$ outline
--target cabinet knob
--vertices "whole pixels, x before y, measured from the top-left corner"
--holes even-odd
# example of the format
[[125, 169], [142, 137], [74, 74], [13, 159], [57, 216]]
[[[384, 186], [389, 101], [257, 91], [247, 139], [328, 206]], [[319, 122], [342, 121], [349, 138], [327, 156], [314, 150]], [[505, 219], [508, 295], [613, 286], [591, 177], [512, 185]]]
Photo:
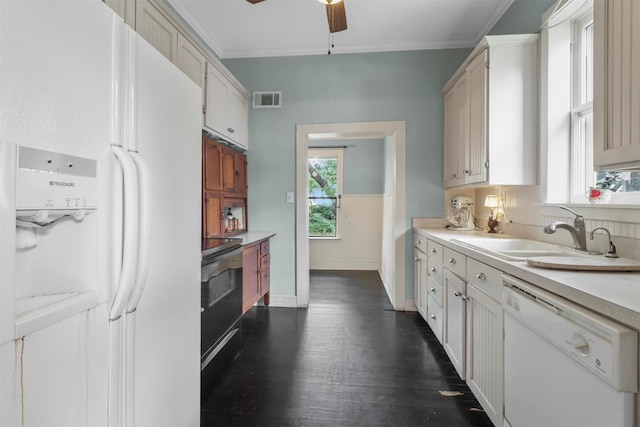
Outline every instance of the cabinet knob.
[[430, 270], [430, 271], [435, 273], [436, 272], [436, 268], [435, 267], [431, 267]]
[[236, 131], [232, 128], [230, 126], [227, 130], [228, 132], [233, 133]]
[[431, 319], [435, 320], [436, 319], [436, 315], [431, 315], [431, 317], [430, 315]]
[[476, 278], [482, 280], [486, 280], [486, 275], [483, 273], [481, 272], [477, 274]]
[[436, 290], [433, 286], [431, 289], [430, 287], [430, 291], [434, 293], [436, 292]]
[[437, 249], [433, 248], [429, 251], [434, 254], [438, 253], [437, 252]]
[[417, 244], [421, 244], [422, 243], [421, 240], [417, 240], [416, 243]]
[[456, 291], [454, 294], [454, 296], [459, 297], [462, 295], [460, 292]]
[[417, 257], [415, 257], [414, 260], [415, 262], [419, 262], [421, 260]]
[[456, 264], [456, 260], [455, 258], [451, 258], [447, 261], [451, 264], [455, 264], [454, 265]]
[[464, 172], [463, 170], [464, 174], [469, 174], [470, 172], [470, 170], [464, 170]]

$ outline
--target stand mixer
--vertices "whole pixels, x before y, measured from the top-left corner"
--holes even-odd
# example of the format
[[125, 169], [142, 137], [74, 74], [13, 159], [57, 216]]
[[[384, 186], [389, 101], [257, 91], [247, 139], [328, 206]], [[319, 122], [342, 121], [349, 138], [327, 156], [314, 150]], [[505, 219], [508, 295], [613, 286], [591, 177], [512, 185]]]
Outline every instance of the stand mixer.
[[447, 219], [451, 224], [447, 229], [451, 230], [468, 231], [476, 229], [473, 219], [473, 216], [471, 210], [474, 204], [474, 198], [469, 196], [456, 196], [451, 199], [451, 207], [448, 214]]

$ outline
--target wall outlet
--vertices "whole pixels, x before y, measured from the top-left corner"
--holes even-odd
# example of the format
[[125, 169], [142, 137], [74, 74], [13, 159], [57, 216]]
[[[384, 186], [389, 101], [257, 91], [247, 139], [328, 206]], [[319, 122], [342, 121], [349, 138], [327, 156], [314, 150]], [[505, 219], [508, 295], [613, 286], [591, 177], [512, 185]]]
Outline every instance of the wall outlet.
[[294, 193], [292, 192], [287, 192], [286, 195], [286, 203], [291, 204], [295, 203], [294, 202]]

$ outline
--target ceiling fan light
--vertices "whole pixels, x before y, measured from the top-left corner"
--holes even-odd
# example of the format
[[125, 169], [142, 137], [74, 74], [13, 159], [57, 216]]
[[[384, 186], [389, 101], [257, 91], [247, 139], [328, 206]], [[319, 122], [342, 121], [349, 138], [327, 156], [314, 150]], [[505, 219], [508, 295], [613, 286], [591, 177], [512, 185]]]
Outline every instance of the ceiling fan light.
[[320, 2], [327, 5], [335, 4], [340, 2], [343, 0], [317, 0]]

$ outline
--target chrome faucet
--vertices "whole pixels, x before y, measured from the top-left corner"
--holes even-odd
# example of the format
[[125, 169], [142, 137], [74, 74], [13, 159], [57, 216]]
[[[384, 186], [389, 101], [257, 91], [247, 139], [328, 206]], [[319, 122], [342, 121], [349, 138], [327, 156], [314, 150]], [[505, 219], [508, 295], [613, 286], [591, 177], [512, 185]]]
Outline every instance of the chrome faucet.
[[604, 256], [610, 258], [618, 258], [617, 251], [616, 253], [616, 248], [611, 239], [611, 235], [608, 229], [603, 227], [597, 227], [591, 231], [590, 238], [592, 241], [594, 238], [595, 231], [600, 230], [604, 230], [606, 233], [608, 237], [609, 243], [609, 248], [607, 252], [606, 252]]
[[555, 221], [545, 227], [543, 231], [547, 234], [555, 233], [558, 228], [568, 230], [573, 239], [573, 249], [581, 251], [587, 251], [586, 238], [586, 230], [583, 216], [570, 209], [565, 206], [559, 206], [559, 207], [575, 214], [574, 225], [559, 221]]

